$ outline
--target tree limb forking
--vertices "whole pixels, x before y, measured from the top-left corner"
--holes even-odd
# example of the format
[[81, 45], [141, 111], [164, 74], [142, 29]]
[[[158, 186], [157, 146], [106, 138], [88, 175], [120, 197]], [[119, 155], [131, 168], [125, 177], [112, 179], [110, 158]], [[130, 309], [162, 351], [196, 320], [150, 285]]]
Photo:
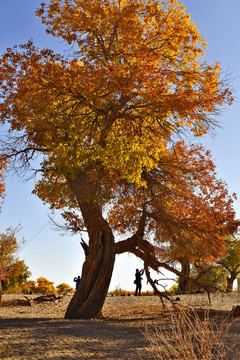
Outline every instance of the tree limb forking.
[[[160, 267], [173, 273], [178, 277], [190, 280], [191, 282], [195, 284], [199, 287], [204, 289], [209, 295], [209, 288], [203, 284], [202, 284], [195, 279], [191, 278], [191, 277], [184, 274], [178, 270], [171, 266], [166, 262], [159, 261], [156, 257], [153, 251], [154, 249], [153, 245], [146, 240], [141, 239], [135, 235], [130, 238], [123, 241], [118, 242], [115, 247], [115, 253], [120, 254], [124, 252], [128, 252], [132, 253], [139, 258], [143, 260], [146, 268], [151, 268], [156, 271], [159, 271]], [[155, 284], [151, 279], [149, 274], [149, 283], [153, 286], [154, 291], [159, 292]]]

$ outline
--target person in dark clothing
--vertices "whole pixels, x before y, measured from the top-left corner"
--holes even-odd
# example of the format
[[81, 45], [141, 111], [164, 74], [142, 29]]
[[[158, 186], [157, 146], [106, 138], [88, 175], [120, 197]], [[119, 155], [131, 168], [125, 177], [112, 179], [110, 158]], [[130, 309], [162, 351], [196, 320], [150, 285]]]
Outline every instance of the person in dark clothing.
[[74, 282], [76, 282], [76, 287], [75, 288], [77, 291], [77, 287], [78, 285], [80, 280], [80, 276], [74, 278]]
[[141, 296], [141, 290], [142, 286], [141, 283], [142, 277], [140, 276], [142, 276], [144, 272], [143, 268], [140, 272], [138, 268], [137, 270], [136, 268], [135, 279], [134, 283], [136, 284], [136, 288], [134, 296], [138, 296], [137, 295]]

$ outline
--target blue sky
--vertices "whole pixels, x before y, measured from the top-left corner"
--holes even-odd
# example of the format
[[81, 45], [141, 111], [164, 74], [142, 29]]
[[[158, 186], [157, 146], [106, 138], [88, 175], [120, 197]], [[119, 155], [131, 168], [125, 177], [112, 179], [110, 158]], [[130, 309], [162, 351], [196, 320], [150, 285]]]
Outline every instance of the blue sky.
[[[239, 139], [240, 131], [239, 119], [240, 109], [239, 99], [240, 95], [239, 83], [240, 67], [240, 23], [239, 19], [240, 7], [240, 0], [187, 0], [183, 2], [186, 7], [186, 11], [191, 14], [192, 19], [198, 27], [200, 33], [208, 42], [205, 60], [211, 63], [219, 60], [224, 75], [231, 72], [233, 90], [236, 100], [232, 106], [224, 109], [219, 119], [221, 123], [222, 128], [217, 129], [217, 133], [214, 137], [206, 136], [200, 141], [211, 150], [216, 163], [218, 176], [226, 181], [229, 186], [229, 191], [237, 193], [239, 199], [235, 204], [235, 209], [240, 217], [240, 170], [239, 165], [240, 143]], [[35, 180], [25, 182], [15, 176], [7, 176], [6, 198], [0, 217], [0, 231], [4, 231], [8, 226], [16, 226], [20, 223], [22, 227], [19, 238], [24, 237], [26, 241], [25, 246], [19, 254], [20, 258], [25, 260], [31, 271], [33, 281], [42, 275], [56, 284], [64, 282], [74, 286], [73, 277], [81, 274], [81, 268], [84, 257], [80, 244], [79, 236], [62, 235], [50, 224], [48, 216], [49, 211], [36, 196], [31, 194]], [[6, 48], [32, 40], [36, 46], [52, 48], [57, 52], [64, 51], [64, 45], [61, 40], [55, 39], [46, 34], [40, 20], [35, 17], [35, 10], [40, 6], [41, 0], [11, 0], [5, 1], [1, 0], [0, 7], [0, 54], [4, 52]], [[117, 285], [128, 290], [133, 289], [133, 284], [135, 269], [142, 266], [140, 261], [129, 255], [122, 255], [117, 258], [110, 289], [114, 289]], [[144, 279], [143, 290], [148, 288]]]

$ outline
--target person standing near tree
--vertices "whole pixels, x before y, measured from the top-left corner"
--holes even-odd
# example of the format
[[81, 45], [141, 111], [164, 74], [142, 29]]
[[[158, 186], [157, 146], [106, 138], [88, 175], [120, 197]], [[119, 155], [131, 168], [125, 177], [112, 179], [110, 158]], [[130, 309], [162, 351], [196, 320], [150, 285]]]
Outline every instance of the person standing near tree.
[[80, 280], [80, 276], [76, 277], [74, 277], [74, 282], [76, 282], [76, 286], [75, 288], [77, 291], [77, 287], [78, 285]]
[[141, 283], [142, 279], [141, 275], [142, 276], [144, 272], [143, 268], [140, 272], [138, 268], [137, 270], [136, 268], [135, 279], [134, 283], [136, 284], [136, 288], [134, 296], [138, 296], [137, 295], [141, 296], [141, 291], [142, 285]]

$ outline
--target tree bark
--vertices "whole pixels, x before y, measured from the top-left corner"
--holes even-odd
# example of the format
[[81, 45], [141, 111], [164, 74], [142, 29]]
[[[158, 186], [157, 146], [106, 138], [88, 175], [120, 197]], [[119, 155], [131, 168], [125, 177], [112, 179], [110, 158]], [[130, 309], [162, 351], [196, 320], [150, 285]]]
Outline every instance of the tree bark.
[[0, 308], [2, 305], [2, 282], [0, 279]]
[[178, 292], [181, 293], [186, 293], [190, 292], [190, 264], [189, 260], [185, 257], [179, 260], [179, 261], [181, 265], [181, 273], [184, 274], [184, 277], [179, 277], [179, 287]]
[[83, 172], [77, 179], [69, 182], [72, 190], [77, 198], [87, 228], [89, 239], [88, 251], [83, 265], [81, 278], [76, 291], [66, 311], [65, 318], [72, 319], [86, 319], [99, 317], [105, 300], [111, 279], [115, 258], [115, 246], [113, 234], [107, 222], [102, 215], [101, 205], [97, 200], [97, 191], [95, 183], [91, 181], [91, 177]]

